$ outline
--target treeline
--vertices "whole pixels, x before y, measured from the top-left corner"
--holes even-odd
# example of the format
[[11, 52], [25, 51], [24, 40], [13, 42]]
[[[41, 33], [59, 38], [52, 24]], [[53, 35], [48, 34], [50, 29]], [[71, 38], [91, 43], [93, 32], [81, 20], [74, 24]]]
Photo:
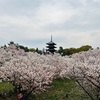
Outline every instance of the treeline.
[[67, 55], [71, 55], [75, 53], [78, 53], [84, 51], [88, 51], [89, 49], [93, 49], [92, 46], [87, 45], [83, 45], [85, 46], [81, 46], [80, 48], [67, 48], [63, 49], [63, 47], [59, 47], [59, 50], [57, 52], [61, 54], [63, 56]]
[[[12, 41], [9, 43], [8, 44], [8, 45], [15, 44], [17, 48], [23, 49], [25, 52], [33, 52], [37, 51], [33, 48], [29, 48], [22, 45], [17, 44]], [[5, 44], [5, 46], [6, 46], [6, 45]]]
[[[93, 49], [92, 46], [87, 45], [83, 45], [85, 46], [82, 46], [78, 48], [67, 48], [59, 47], [59, 49], [55, 51], [58, 53], [62, 55], [63, 56], [67, 55], [71, 55], [75, 53], [78, 53], [84, 51], [88, 51], [89, 49]], [[40, 51], [37, 47], [36, 49], [34, 48], [29, 48], [22, 45], [16, 44], [15, 43], [11, 41], [8, 45], [15, 44], [17, 48], [23, 49], [25, 52], [37, 52], [39, 54], [46, 54], [46, 50], [45, 49], [41, 50]], [[6, 45], [5, 44], [5, 46], [6, 46]]]

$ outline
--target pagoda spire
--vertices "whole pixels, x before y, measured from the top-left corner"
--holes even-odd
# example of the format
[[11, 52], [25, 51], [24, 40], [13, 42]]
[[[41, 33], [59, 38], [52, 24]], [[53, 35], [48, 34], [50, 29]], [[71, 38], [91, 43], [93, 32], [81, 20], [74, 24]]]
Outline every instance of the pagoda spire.
[[51, 36], [51, 43], [52, 41], [52, 34]]

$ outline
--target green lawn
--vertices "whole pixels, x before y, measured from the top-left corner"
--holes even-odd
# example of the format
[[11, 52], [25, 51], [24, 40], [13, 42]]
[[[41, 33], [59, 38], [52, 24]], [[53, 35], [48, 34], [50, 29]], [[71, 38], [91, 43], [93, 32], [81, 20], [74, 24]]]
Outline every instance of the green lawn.
[[82, 89], [81, 91], [81, 87], [80, 89], [77, 84], [76, 84], [74, 80], [70, 79], [63, 79], [57, 78], [59, 79], [54, 80], [52, 84], [52, 87], [45, 92], [41, 93], [42, 94], [36, 95], [34, 96], [34, 100], [89, 100], [89, 99], [84, 93]]

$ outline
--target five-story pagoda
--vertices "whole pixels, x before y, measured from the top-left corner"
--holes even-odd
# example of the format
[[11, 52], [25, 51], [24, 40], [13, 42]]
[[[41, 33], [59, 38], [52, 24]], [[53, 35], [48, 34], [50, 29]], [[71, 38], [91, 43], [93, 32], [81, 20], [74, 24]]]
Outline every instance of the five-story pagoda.
[[47, 49], [47, 52], [49, 52], [53, 54], [54, 54], [55, 50], [56, 52], [55, 47], [56, 49], [55, 45], [56, 45], [52, 40], [52, 35], [51, 37], [51, 41], [49, 43], [45, 43], [49, 46], [45, 46], [47, 47], [46, 51]]

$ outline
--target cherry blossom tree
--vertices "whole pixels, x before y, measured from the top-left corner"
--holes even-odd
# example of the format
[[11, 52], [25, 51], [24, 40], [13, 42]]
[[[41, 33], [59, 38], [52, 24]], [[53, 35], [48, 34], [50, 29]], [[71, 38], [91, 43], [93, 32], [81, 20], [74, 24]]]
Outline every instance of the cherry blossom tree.
[[[40, 55], [36, 53], [29, 52], [25, 52], [15, 46], [11, 44], [13, 46], [10, 46], [6, 48], [2, 48], [2, 55], [1, 53], [2, 59], [0, 60], [4, 63], [0, 68], [0, 78], [4, 81], [8, 81], [12, 83], [15, 87], [15, 91], [27, 90], [30, 94], [34, 89], [35, 91], [33, 92], [45, 91], [46, 87], [47, 89], [48, 87], [54, 78], [62, 76], [66, 73], [63, 73], [63, 69], [65, 69], [61, 66], [65, 63], [63, 63], [63, 59], [61, 60], [62, 57], [59, 55]], [[9, 59], [9, 60], [6, 59], [10, 58]], [[4, 59], [3, 61], [1, 60]], [[7, 55], [9, 56], [6, 56]]]
[[100, 50], [98, 49], [94, 49], [96, 50], [90, 50], [86, 52], [83, 52], [72, 55], [73, 60], [71, 60], [70, 66], [71, 66], [73, 70], [72, 72], [72, 76], [74, 77], [76, 81], [88, 95], [91, 99], [92, 100], [100, 100]]

